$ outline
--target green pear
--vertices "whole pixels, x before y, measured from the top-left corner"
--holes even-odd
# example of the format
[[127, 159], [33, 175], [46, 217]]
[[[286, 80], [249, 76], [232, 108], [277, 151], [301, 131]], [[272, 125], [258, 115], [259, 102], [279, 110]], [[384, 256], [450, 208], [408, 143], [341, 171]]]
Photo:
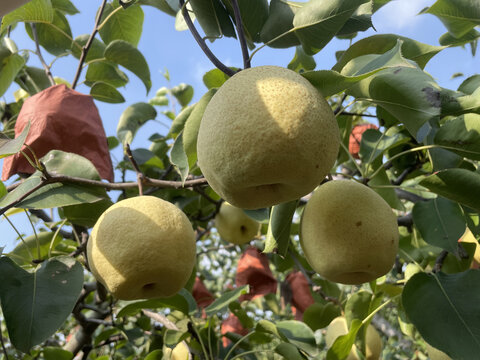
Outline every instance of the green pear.
[[260, 224], [256, 221], [245, 214], [243, 210], [232, 205], [226, 202], [223, 202], [219, 212], [215, 218], [215, 226], [222, 239], [232, 244], [241, 245], [250, 242], [257, 234], [259, 230]]

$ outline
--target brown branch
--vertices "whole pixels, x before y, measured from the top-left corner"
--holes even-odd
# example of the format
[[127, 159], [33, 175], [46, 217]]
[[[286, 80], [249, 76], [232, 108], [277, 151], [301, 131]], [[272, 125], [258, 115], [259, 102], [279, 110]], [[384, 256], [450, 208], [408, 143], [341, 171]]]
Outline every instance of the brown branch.
[[250, 58], [246, 41], [244, 29], [238, 2], [237, 0], [233, 0], [231, 1], [234, 13], [237, 32], [240, 43], [243, 59], [244, 68], [251, 68]]
[[157, 313], [143, 308], [142, 312], [148, 317], [152, 319], [157, 322], [161, 323], [165, 328], [178, 331], [179, 329], [176, 325], [165, 316], [163, 314]]
[[38, 39], [38, 35], [35, 23], [30, 23], [35, 44], [36, 48], [35, 52], [39, 59], [41, 63], [50, 82], [51, 86], [55, 86], [55, 81], [51, 72], [50, 68], [46, 63], [41, 52]]
[[180, 5], [182, 10], [182, 14], [187, 25], [194, 38], [202, 50], [211, 62], [219, 69], [227, 75], [231, 77], [236, 73], [234, 71], [222, 63], [211, 51], [208, 47], [205, 42], [196, 29], [191, 19], [187, 9], [185, 5], [185, 0], [179, 0]]
[[442, 250], [442, 251], [436, 259], [434, 267], [433, 272], [436, 273], [440, 271], [446, 258], [448, 254], [448, 251], [444, 250]]
[[137, 175], [137, 183], [138, 185], [139, 195], [142, 196], [144, 192], [143, 191], [143, 181], [144, 183], [145, 176], [140, 169], [135, 159], [134, 158], [130, 148], [130, 144], [126, 144], [125, 149], [126, 154], [135, 171]]
[[101, 18], [107, 2], [107, 0], [103, 0], [98, 12], [95, 22], [94, 28], [86, 44], [82, 47], [82, 51], [80, 57], [79, 62], [76, 73], [74, 79], [72, 83], [72, 89], [75, 89], [83, 68], [83, 63], [84, 63], [89, 50], [98, 31], [98, 27], [100, 23]]

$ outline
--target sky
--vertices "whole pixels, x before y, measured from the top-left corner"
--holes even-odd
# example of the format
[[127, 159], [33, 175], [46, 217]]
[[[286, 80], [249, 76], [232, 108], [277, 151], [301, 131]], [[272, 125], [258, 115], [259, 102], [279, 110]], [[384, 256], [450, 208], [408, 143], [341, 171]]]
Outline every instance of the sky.
[[[146, 102], [155, 95], [156, 90], [164, 86], [171, 87], [183, 82], [192, 85], [195, 91], [193, 101], [197, 101], [207, 89], [201, 80], [205, 72], [214, 68], [188, 31], [177, 32], [174, 27], [175, 19], [152, 7], [144, 6], [145, 17], [143, 33], [138, 47], [145, 57], [149, 65], [153, 84], [150, 92], [147, 96], [144, 85], [132, 74], [127, 71], [130, 81], [125, 88], [119, 89], [127, 101], [121, 104], [108, 104], [96, 101], [107, 135], [115, 135], [118, 121], [126, 107], [137, 102]], [[394, 0], [375, 13], [372, 20], [376, 30], [371, 29], [359, 35], [354, 41], [377, 34], [393, 33], [408, 37], [431, 45], [438, 45], [438, 39], [446, 30], [442, 23], [431, 14], [417, 15], [420, 10], [433, 4], [435, 0]], [[431, 74], [440, 86], [455, 90], [465, 78], [479, 72], [480, 64], [480, 56], [472, 57], [469, 48], [449, 48], [439, 53], [427, 64], [425, 71]], [[72, 0], [76, 7], [80, 10], [80, 14], [68, 17], [74, 37], [83, 34], [91, 33], [94, 23], [94, 17], [101, 0]], [[242, 67], [242, 56], [239, 44], [234, 39], [224, 38], [207, 43], [216, 56], [228, 66]], [[277, 65], [286, 67], [294, 55], [294, 49], [273, 49], [265, 47], [253, 57], [252, 66], [267, 65]], [[335, 52], [349, 48], [350, 41], [334, 39], [316, 56], [317, 70], [330, 69], [335, 63]], [[132, 148], [148, 147], [147, 139], [154, 131], [164, 135], [168, 130], [170, 122], [160, 114], [157, 122], [148, 122], [137, 134], [132, 144]], [[52, 74], [72, 82], [78, 61], [71, 56], [57, 60], [52, 68]], [[16, 235], [10, 225], [2, 218], [0, 222], [0, 247], [7, 245], [6, 251], [11, 248]], [[20, 26], [11, 34], [19, 49], [34, 49], [33, 43], [26, 34], [23, 26]], [[10, 217], [16, 226], [24, 233], [32, 234], [29, 222], [25, 219], [25, 213]], [[12, 94], [18, 87], [15, 83], [2, 98], [6, 101], [12, 101]], [[28, 63], [32, 66], [40, 66], [32, 54]], [[90, 92], [88, 87], [81, 85], [76, 90], [86, 93]], [[114, 153], [114, 162], [122, 157], [120, 149]], [[170, 76], [170, 83], [165, 79], [164, 74], [167, 69]], [[465, 75], [451, 79], [454, 73], [461, 73]], [[43, 54], [50, 62], [53, 58], [43, 51]]]

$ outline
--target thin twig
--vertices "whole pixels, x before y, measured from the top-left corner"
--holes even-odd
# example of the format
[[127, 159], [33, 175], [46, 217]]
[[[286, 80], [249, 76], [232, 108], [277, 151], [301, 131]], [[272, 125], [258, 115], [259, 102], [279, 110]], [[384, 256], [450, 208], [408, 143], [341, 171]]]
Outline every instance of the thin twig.
[[165, 328], [178, 331], [179, 329], [176, 325], [165, 316], [163, 314], [157, 313], [143, 308], [142, 312], [148, 317], [152, 319], [157, 322], [161, 323]]
[[182, 14], [188, 27], [194, 38], [202, 50], [208, 58], [216, 67], [229, 76], [233, 76], [236, 72], [234, 71], [222, 63], [211, 51], [208, 47], [205, 42], [196, 29], [191, 19], [187, 9], [185, 5], [185, 0], [179, 0], [180, 5], [182, 10]]
[[442, 250], [442, 251], [436, 259], [434, 267], [433, 272], [436, 273], [440, 271], [446, 258], [448, 254], [448, 251], [444, 250]]
[[38, 57], [41, 63], [50, 82], [51, 86], [55, 86], [55, 81], [51, 72], [50, 68], [46, 63], [41, 52], [38, 39], [38, 35], [35, 23], [30, 23], [35, 44], [36, 48], [36, 54]]
[[355, 113], [343, 111], [342, 114], [343, 115], [349, 116], [353, 116], [366, 117], [377, 118], [377, 115], [361, 113]]
[[140, 196], [142, 196], [144, 192], [143, 191], [143, 181], [144, 183], [145, 176], [140, 169], [135, 159], [134, 158], [130, 148], [130, 144], [126, 144], [125, 147], [125, 152], [137, 175], [137, 181], [139, 193]]
[[83, 68], [83, 64], [86, 58], [88, 52], [98, 31], [98, 27], [104, 10], [107, 2], [107, 0], [103, 0], [97, 15], [94, 28], [89, 38], [86, 43], [82, 48], [82, 51], [80, 57], [79, 62], [76, 73], [74, 79], [72, 83], [72, 89], [75, 89], [77, 85], [80, 76]]
[[238, 37], [240, 42], [243, 59], [244, 68], [250, 68], [251, 66], [248, 49], [246, 41], [245, 33], [239, 7], [237, 0], [233, 0], [231, 1], [235, 17], [235, 20]]

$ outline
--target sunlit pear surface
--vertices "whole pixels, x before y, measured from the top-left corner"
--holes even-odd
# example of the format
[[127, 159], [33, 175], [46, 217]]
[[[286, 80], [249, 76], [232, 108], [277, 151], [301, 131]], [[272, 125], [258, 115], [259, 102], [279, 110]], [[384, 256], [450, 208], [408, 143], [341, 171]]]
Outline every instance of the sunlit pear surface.
[[300, 242], [308, 262], [316, 272], [326, 279], [334, 282], [348, 284], [359, 284], [374, 280], [390, 271], [393, 265], [398, 248], [398, 229], [396, 216], [388, 204], [376, 193], [366, 186], [352, 180], [335, 180], [326, 183], [317, 188], [305, 207], [301, 221]]
[[219, 234], [224, 240], [233, 244], [241, 245], [247, 243], [253, 239], [258, 232], [260, 224], [256, 221], [245, 214], [245, 212], [241, 209], [233, 206], [227, 202], [223, 202], [219, 212], [215, 218], [215, 226]]
[[[365, 341], [366, 349], [365, 360], [376, 360], [380, 359], [382, 348], [382, 341], [380, 335], [373, 325], [369, 324], [367, 328]], [[348, 333], [347, 321], [345, 317], [340, 316], [332, 320], [332, 321], [327, 328], [326, 337], [325, 339], [327, 347], [330, 348], [338, 337]], [[359, 360], [360, 358], [357, 354], [358, 348], [354, 345], [346, 360]]]
[[276, 66], [261, 66], [240, 71], [224, 83], [209, 102], [200, 125], [197, 144], [198, 162], [203, 174], [213, 189], [227, 201], [233, 205], [244, 209], [254, 209], [266, 207], [299, 198], [311, 192], [323, 179], [331, 169], [337, 157], [340, 137], [336, 119], [329, 105], [317, 90], [304, 78], [296, 72]]
[[185, 343], [186, 342], [181, 342], [172, 349], [168, 348], [169, 347], [164, 346], [163, 351], [163, 360], [187, 360], [191, 359], [191, 358], [188, 347]]
[[126, 300], [172, 296], [184, 287], [192, 272], [196, 257], [196, 247], [194, 233], [190, 222], [185, 214], [173, 204], [153, 196], [139, 196], [117, 202], [103, 213], [93, 228], [87, 247], [87, 252], [90, 268], [95, 277], [118, 299]]

